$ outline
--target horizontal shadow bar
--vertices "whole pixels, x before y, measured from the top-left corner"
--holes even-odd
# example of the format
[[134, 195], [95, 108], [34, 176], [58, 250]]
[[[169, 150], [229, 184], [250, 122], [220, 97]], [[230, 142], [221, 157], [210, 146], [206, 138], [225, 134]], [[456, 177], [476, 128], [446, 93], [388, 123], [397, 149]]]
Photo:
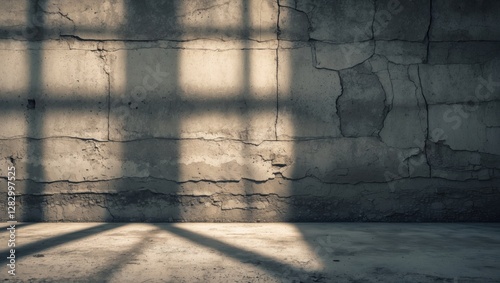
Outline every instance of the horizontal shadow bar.
[[[44, 28], [43, 33], [49, 35], [41, 38], [46, 39], [59, 39], [65, 36], [77, 36], [84, 40], [102, 40], [125, 41], [129, 40], [144, 41], [169, 41], [190, 40], [199, 38], [202, 39], [212, 39], [216, 40], [221, 38], [221, 34], [226, 33], [226, 36], [235, 40], [240, 40], [251, 39], [244, 34], [257, 34], [266, 36], [271, 35], [276, 36], [277, 32], [272, 28], [265, 29], [248, 27], [232, 28], [227, 27], [223, 28], [197, 27], [187, 27], [177, 30], [174, 29], [169, 32], [177, 35], [169, 38], [166, 31], [163, 32], [163, 35], [134, 38], [130, 35], [130, 28], [123, 26], [121, 28], [105, 29], [82, 27], [77, 27], [77, 34], [69, 33], [65, 35], [65, 30], [71, 30], [70, 26], [60, 26], [62, 27]], [[17, 37], [23, 37], [23, 34], [28, 34], [26, 41], [32, 38], [41, 39], [39, 33], [33, 33], [31, 25], [30, 27], [10, 28], [0, 27], [0, 39], [13, 39]], [[108, 39], [99, 38], [85, 37], [84, 33], [103, 33], [111, 34]], [[33, 37], [29, 35], [34, 34]], [[6, 35], [12, 35], [7, 37]]]
[[[127, 96], [124, 98], [111, 96], [112, 102], [117, 101], [118, 106], [123, 105], [124, 101], [138, 102], [159, 103], [185, 103], [207, 105], [217, 105], [227, 103], [235, 103], [242, 102], [250, 103], [257, 106], [266, 106], [270, 103], [275, 103], [276, 99], [275, 92], [270, 92], [269, 99], [254, 98], [254, 97], [247, 95], [243, 96], [239, 93], [235, 93], [233, 96], [223, 97], [215, 97], [205, 96], [198, 94], [193, 94], [194, 96], [198, 96], [198, 98], [192, 98], [179, 94], [177, 95], [169, 94], [163, 98], [159, 96], [164, 95], [158, 92], [158, 96], [146, 95], [145, 97], [138, 100], [131, 95]], [[102, 103], [107, 102], [107, 96], [101, 95], [101, 97], [85, 97], [56, 99], [48, 97], [37, 98], [37, 105], [42, 102], [46, 107], [55, 108], [67, 108], [77, 106], [80, 108], [85, 108], [100, 102]], [[15, 98], [0, 97], [0, 101], [3, 103], [11, 103], [16, 104], [20, 102], [27, 103], [27, 99], [32, 99], [31, 97]], [[273, 104], [272, 106], [277, 106]]]

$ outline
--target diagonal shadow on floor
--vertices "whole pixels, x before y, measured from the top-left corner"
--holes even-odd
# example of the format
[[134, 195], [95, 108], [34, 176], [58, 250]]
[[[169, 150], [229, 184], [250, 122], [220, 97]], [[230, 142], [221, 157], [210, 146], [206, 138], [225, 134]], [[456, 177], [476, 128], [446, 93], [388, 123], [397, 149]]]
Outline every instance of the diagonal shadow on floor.
[[[67, 244], [69, 242], [78, 240], [101, 233], [107, 231], [111, 230], [127, 225], [127, 223], [108, 224], [104, 223], [97, 226], [76, 231], [56, 236], [50, 238], [37, 241], [20, 247], [16, 253], [16, 261], [24, 257], [35, 254], [44, 250], [56, 247], [63, 244]], [[5, 264], [10, 260], [6, 257], [0, 257], [0, 264]], [[1, 250], [0, 254], [8, 254], [7, 250]]]
[[271, 275], [277, 276], [281, 278], [295, 278], [308, 281], [306, 280], [326, 278], [321, 273], [308, 271], [297, 268], [288, 264], [279, 262], [274, 259], [264, 255], [259, 254], [255, 252], [240, 248], [224, 242], [190, 231], [177, 227], [173, 224], [152, 224], [160, 228], [183, 238], [197, 245], [199, 245], [216, 250], [231, 258], [235, 259], [243, 263], [247, 263]]
[[98, 280], [98, 282], [108, 282], [112, 279], [113, 275], [118, 273], [128, 262], [130, 262], [131, 257], [133, 258], [140, 254], [148, 246], [149, 240], [161, 231], [160, 229], [156, 229], [148, 232], [148, 236], [142, 238], [139, 242], [135, 244], [125, 252], [127, 256], [122, 256], [118, 258], [109, 259], [112, 263], [103, 268], [96, 273], [88, 277], [90, 278], [84, 278], [81, 280], [86, 280], [90, 279], [94, 280]]
[[[35, 224], [40, 224], [36, 222], [27, 222], [25, 223], [15, 223], [15, 227], [16, 229], [20, 228], [24, 228]], [[7, 223], [7, 225], [1, 228], [0, 229], [0, 234], [5, 233], [10, 231], [5, 228], [9, 228], [9, 223]]]

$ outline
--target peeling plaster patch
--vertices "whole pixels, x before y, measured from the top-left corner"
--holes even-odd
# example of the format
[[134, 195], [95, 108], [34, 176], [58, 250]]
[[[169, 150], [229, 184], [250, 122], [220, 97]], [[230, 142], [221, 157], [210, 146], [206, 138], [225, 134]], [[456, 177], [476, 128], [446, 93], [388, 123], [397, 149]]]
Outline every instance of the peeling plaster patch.
[[479, 104], [475, 109], [466, 104], [434, 105], [429, 106], [429, 129], [431, 132], [440, 129], [443, 133], [440, 139], [435, 138], [431, 139], [434, 142], [442, 141], [453, 149], [458, 150], [476, 151], [495, 154], [498, 153], [498, 146], [493, 146], [493, 144], [500, 144], [500, 137], [495, 134], [495, 126], [498, 127], [500, 123], [499, 114], [500, 102], [496, 101]]
[[384, 102], [386, 97], [382, 86], [379, 82], [377, 77], [363, 66], [358, 67], [340, 72], [342, 83], [344, 90], [342, 96], [340, 96], [337, 102], [339, 111], [338, 114], [341, 119], [341, 127], [343, 135], [347, 137], [376, 136], [382, 127], [385, 114], [385, 104]]
[[317, 68], [334, 70], [340, 70], [353, 67], [363, 62], [371, 57], [374, 53], [375, 45], [373, 41], [365, 41], [365, 42], [338, 44], [331, 44], [320, 42], [315, 42], [314, 44], [316, 60], [315, 65]]
[[[42, 204], [45, 221], [141, 221], [150, 222], [205, 221], [228, 222], [247, 220], [253, 222], [292, 221], [384, 221], [389, 222], [400, 221], [463, 221], [467, 220], [484, 221], [493, 221], [500, 216], [495, 208], [500, 200], [500, 193], [495, 189], [498, 179], [487, 181], [451, 181], [439, 178], [419, 178], [394, 181], [396, 188], [393, 192], [387, 189], [387, 183], [337, 184], [333, 185], [321, 183], [316, 178], [306, 178], [296, 181], [282, 180], [278, 183], [273, 181], [273, 187], [278, 188], [291, 186], [292, 182], [298, 193], [286, 197], [273, 194], [245, 194], [215, 193], [204, 196], [173, 194], [160, 194], [149, 191], [139, 191], [132, 182], [129, 190], [118, 193], [60, 193], [41, 195], [24, 195], [19, 197], [19, 213], [26, 213], [28, 221], [40, 221], [41, 210], [26, 205], [36, 203]], [[226, 191], [233, 191], [231, 182], [218, 184]], [[254, 185], [258, 186], [268, 186], [267, 182]], [[436, 214], [435, 209], [439, 209], [442, 213]], [[79, 184], [79, 186], [89, 186], [89, 184]], [[97, 186], [101, 184], [91, 183]]]

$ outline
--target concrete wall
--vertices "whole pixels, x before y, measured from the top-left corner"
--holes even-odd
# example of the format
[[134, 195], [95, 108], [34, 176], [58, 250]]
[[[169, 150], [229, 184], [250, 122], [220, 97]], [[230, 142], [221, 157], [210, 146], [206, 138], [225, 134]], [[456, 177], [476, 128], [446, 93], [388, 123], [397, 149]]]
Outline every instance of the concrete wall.
[[406, 0], [305, 0], [203, 1], [61, 0], [31, 1], [1, 0], [0, 5], [0, 172], [1, 180], [0, 219], [5, 220], [8, 166], [16, 166], [17, 220], [32, 221], [497, 221], [500, 217], [500, 25], [500, 1]]

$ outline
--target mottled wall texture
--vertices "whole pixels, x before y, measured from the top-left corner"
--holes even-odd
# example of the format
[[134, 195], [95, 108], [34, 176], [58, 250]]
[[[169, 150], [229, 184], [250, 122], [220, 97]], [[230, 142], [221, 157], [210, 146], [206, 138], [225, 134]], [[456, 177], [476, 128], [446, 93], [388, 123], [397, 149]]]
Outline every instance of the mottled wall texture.
[[16, 166], [16, 220], [33, 221], [449, 221], [499, 221], [500, 210], [500, 1], [446, 0], [264, 0], [242, 1], [204, 0], [182, 1], [82, 0], [0, 0], [0, 135], [1, 219], [6, 220], [8, 166]]

